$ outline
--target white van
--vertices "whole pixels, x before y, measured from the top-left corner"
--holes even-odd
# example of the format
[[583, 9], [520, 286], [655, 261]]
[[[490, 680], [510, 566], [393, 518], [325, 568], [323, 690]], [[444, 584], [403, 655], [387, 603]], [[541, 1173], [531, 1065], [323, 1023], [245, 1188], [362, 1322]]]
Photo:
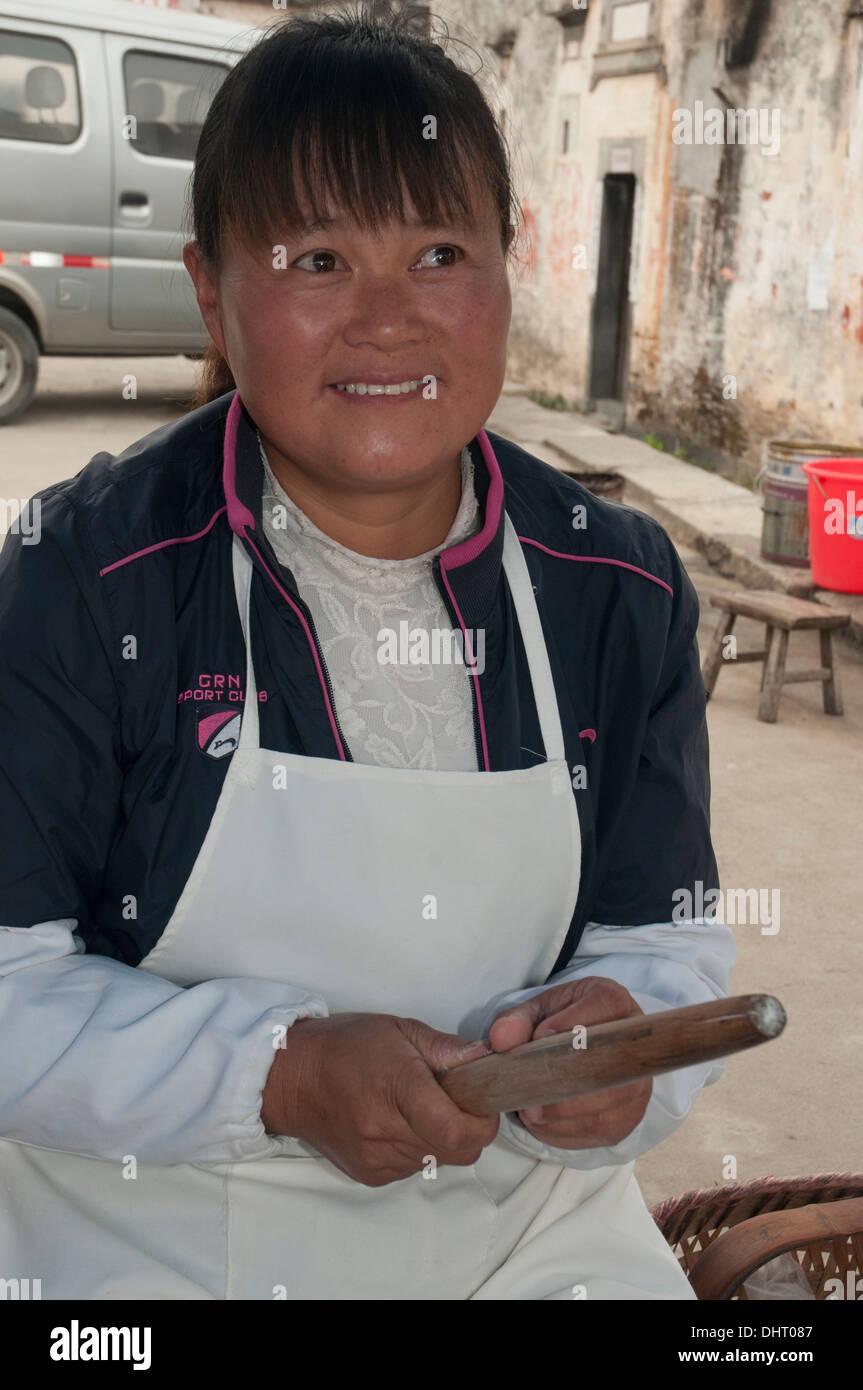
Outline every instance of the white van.
[[197, 139], [212, 97], [232, 65], [261, 37], [261, 29], [190, 13], [152, 9], [124, 0], [66, 0], [62, 3], [0, 0], [0, 424], [24, 411], [35, 390], [39, 355], [201, 354], [208, 339], [182, 259], [184, 209]]

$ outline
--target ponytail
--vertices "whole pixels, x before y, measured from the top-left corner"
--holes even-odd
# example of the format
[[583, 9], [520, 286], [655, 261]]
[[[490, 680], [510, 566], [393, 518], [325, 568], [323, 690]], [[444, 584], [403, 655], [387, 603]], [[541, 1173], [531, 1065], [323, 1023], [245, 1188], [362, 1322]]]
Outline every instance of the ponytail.
[[200, 373], [193, 402], [190, 408], [194, 410], [207, 404], [222, 395], [237, 388], [229, 366], [213, 342], [210, 340], [201, 362]]

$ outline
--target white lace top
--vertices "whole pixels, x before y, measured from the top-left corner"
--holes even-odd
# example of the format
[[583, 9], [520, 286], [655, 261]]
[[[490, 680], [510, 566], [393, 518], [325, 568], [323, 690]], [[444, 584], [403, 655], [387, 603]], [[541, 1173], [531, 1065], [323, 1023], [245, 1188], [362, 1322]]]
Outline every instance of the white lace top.
[[[262, 518], [264, 530], [278, 560], [292, 571], [300, 594], [310, 610], [332, 684], [337, 718], [355, 761], [390, 767], [436, 770], [477, 770], [470, 672], [461, 661], [441, 659], [442, 653], [452, 653], [452, 645], [410, 646], [411, 632], [452, 631], [451, 620], [433, 578], [432, 560], [442, 550], [479, 531], [481, 519], [473, 485], [473, 465], [467, 446], [462, 452], [462, 491], [460, 505], [447, 537], [437, 548], [407, 559], [376, 559], [349, 550], [320, 530], [284, 491], [274, 475], [261, 445], [264, 473]], [[430, 659], [421, 665], [416, 659], [427, 654]], [[383, 629], [393, 636], [379, 639]]]

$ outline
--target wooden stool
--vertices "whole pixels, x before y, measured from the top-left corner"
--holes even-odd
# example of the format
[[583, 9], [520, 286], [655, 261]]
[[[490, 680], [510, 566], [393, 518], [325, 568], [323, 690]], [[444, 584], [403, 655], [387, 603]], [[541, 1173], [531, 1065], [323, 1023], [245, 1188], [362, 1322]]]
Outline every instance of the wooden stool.
[[[731, 633], [738, 614], [766, 623], [765, 645], [762, 649], [737, 653], [733, 663], [764, 661], [758, 718], [765, 722], [776, 722], [783, 684], [816, 680], [822, 681], [824, 711], [838, 716], [843, 713], [838, 672], [834, 659], [831, 633], [848, 625], [852, 617], [846, 612], [838, 612], [815, 603], [770, 590], [754, 590], [711, 596], [711, 604], [723, 612], [708, 650], [702, 672], [707, 698], [711, 696], [724, 661], [723, 642]], [[785, 666], [790, 631], [800, 629], [818, 629], [820, 638], [821, 668], [786, 673]]]

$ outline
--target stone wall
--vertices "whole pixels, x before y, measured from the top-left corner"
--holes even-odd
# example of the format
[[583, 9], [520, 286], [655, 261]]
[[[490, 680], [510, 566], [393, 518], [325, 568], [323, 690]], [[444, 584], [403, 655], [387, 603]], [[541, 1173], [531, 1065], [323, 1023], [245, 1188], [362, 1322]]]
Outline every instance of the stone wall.
[[[863, 20], [845, 15], [851, 0], [650, 0], [655, 43], [606, 57], [610, 0], [589, 0], [579, 44], [570, 41], [549, 0], [439, 0], [434, 12], [483, 56], [483, 79], [506, 118], [527, 232], [515, 281], [510, 371], [526, 383], [584, 401], [589, 389], [592, 291], [602, 176], [626, 146], [641, 194], [634, 231], [631, 317], [625, 394], [627, 427], [694, 447], [706, 459], [734, 456], [755, 469], [766, 437], [804, 436], [863, 444]], [[722, 114], [722, 143], [713, 143], [718, 127], [697, 124], [698, 103]], [[759, 127], [727, 127], [727, 110], [756, 110]], [[596, 78], [603, 66], [618, 70], [630, 61], [633, 71]], [[680, 111], [690, 113], [693, 130], [686, 131]], [[568, 121], [568, 149], [563, 151], [563, 122]]]

